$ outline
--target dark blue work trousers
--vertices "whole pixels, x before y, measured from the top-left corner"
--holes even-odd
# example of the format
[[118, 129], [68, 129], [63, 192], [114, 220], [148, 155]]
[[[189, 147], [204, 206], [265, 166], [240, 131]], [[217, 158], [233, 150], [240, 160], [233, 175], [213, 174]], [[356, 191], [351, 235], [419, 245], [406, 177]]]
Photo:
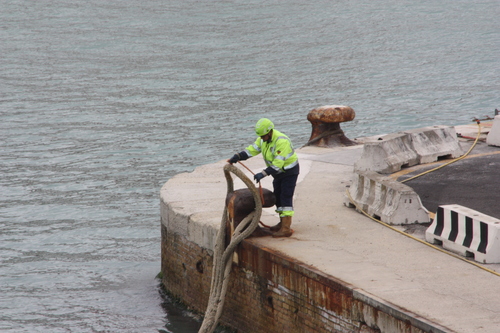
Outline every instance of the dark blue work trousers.
[[294, 212], [293, 207], [293, 197], [300, 169], [298, 164], [291, 169], [287, 170], [286, 172], [275, 175], [272, 176], [274, 177], [273, 184], [274, 193], [276, 200], [276, 211], [280, 213], [280, 216], [293, 216]]

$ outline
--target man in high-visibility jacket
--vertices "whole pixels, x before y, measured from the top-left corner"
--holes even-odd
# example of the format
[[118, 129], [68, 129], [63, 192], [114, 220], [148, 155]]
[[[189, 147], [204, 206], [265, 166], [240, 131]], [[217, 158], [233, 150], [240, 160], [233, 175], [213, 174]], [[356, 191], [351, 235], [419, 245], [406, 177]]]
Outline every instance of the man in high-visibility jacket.
[[267, 168], [253, 176], [256, 182], [269, 175], [273, 176], [273, 189], [276, 199], [276, 211], [280, 216], [280, 222], [276, 225], [270, 228], [273, 233], [273, 237], [287, 237], [291, 236], [293, 232], [290, 227], [294, 213], [293, 204], [293, 197], [299, 172], [299, 165], [297, 155], [289, 138], [285, 135], [274, 128], [274, 124], [268, 118], [262, 118], [256, 123], [255, 130], [258, 137], [254, 143], [241, 152], [236, 154], [227, 161], [232, 164], [244, 160], [262, 153]]

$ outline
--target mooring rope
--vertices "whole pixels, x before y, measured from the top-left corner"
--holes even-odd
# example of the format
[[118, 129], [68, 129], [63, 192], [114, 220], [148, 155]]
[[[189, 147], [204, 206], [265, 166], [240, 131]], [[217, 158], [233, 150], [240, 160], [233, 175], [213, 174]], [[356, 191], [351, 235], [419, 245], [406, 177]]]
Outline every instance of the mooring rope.
[[[263, 204], [265, 200], [264, 200], [262, 184], [259, 181], [259, 189], [260, 197]], [[255, 176], [255, 173], [253, 171], [240, 161], [237, 162], [240, 164], [250, 172], [251, 174]]]
[[[265, 202], [262, 185], [259, 181], [259, 191], [262, 204]], [[255, 173], [248, 167], [240, 161], [238, 161], [238, 163], [248, 170], [251, 174], [255, 176]], [[262, 225], [262, 226], [266, 228], [270, 228], [271, 227], [265, 224], [261, 221], [258, 222]]]
[[227, 194], [234, 192], [234, 184], [230, 173], [234, 174], [244, 182], [251, 192], [253, 196], [255, 204], [255, 210], [244, 218], [236, 228], [233, 233], [229, 245], [224, 249], [226, 234], [226, 224], [228, 220], [228, 214], [226, 204], [224, 207], [224, 212], [221, 221], [214, 250], [211, 286], [210, 295], [203, 322], [198, 333], [212, 333], [216, 327], [222, 312], [232, 264], [232, 257], [237, 245], [257, 228], [262, 212], [262, 204], [259, 192], [252, 182], [241, 170], [230, 164], [226, 164], [223, 169], [227, 184]]

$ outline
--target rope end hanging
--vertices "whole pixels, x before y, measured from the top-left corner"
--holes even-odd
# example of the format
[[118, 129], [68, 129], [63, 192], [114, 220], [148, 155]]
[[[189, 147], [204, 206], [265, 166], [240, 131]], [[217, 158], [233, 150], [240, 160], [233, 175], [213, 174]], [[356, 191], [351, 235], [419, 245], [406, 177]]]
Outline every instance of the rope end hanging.
[[225, 240], [226, 229], [225, 231], [226, 214], [224, 212], [218, 234], [216, 247], [219, 251], [214, 251], [211, 291], [204, 319], [200, 328], [199, 333], [210, 333], [214, 332], [222, 312], [225, 297], [227, 290], [232, 261], [232, 255], [237, 245], [252, 233], [258, 225], [262, 211], [262, 203], [256, 188], [248, 177], [240, 170], [231, 164], [228, 164], [223, 167], [227, 183], [228, 193], [234, 189], [233, 180], [230, 173], [233, 173], [245, 183], [252, 193], [256, 206], [255, 211], [251, 213], [238, 225], [228, 246], [224, 250], [222, 244]]

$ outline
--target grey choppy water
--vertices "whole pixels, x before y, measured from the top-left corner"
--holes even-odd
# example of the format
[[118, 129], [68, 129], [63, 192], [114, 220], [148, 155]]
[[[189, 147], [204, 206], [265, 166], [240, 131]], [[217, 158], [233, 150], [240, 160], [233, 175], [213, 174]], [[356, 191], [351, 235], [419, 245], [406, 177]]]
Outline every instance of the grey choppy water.
[[195, 166], [226, 158], [253, 139], [252, 126], [259, 117], [268, 116], [300, 146], [307, 141], [311, 128], [305, 118], [309, 109], [326, 104], [346, 104], [357, 110], [356, 120], [342, 127], [351, 138], [437, 124], [457, 125], [492, 113], [500, 104], [500, 4], [497, 0], [475, 1], [286, 1], [116, 1], [29, 1], [1, 0], [0, 23], [0, 326], [1, 332], [194, 332], [193, 324], [176, 321], [173, 311], [164, 312], [155, 276], [160, 270], [158, 193], [162, 184], [174, 174], [192, 170]]

